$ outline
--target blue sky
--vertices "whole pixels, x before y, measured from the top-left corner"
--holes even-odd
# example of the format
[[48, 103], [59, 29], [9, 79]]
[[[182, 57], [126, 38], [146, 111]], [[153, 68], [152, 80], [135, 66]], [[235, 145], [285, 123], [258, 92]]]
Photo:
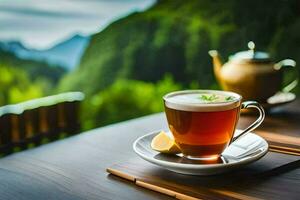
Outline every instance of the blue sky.
[[26, 46], [30, 48], [43, 49], [48, 48], [68, 38], [77, 33], [88, 35], [100, 31], [113, 21], [127, 15], [132, 12], [145, 10], [154, 3], [154, 0], [0, 0], [0, 41], [15, 40], [20, 41]]

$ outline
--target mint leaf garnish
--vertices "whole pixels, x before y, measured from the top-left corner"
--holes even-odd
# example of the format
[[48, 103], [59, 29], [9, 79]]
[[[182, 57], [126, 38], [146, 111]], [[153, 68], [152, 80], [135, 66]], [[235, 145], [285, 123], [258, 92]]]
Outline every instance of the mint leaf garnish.
[[218, 99], [219, 97], [217, 95], [213, 94], [201, 94], [199, 98], [200, 99], [203, 101], [210, 102], [212, 102]]
[[234, 100], [234, 97], [230, 96], [229, 96], [225, 98], [226, 101], [230, 101]]

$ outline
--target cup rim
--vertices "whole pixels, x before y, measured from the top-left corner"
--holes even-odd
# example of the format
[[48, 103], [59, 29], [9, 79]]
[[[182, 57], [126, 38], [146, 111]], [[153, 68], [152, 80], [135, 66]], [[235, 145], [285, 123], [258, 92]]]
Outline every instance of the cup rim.
[[[223, 111], [233, 109], [240, 106], [242, 100], [242, 96], [241, 95], [234, 92], [229, 91], [215, 90], [202, 90], [198, 89], [200, 90], [183, 90], [171, 92], [163, 96], [163, 99], [166, 107], [177, 110], [185, 111], [198, 112], [204, 112]], [[199, 103], [194, 103], [188, 102], [190, 103], [178, 102], [170, 101], [170, 97], [178, 95], [186, 94], [190, 94], [191, 93], [204, 93], [223, 94], [236, 97], [233, 100], [224, 102]]]

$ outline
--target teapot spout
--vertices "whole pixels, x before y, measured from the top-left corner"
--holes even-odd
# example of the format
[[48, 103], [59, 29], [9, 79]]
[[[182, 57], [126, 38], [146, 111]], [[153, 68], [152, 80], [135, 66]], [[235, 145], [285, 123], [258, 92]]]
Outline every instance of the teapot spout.
[[221, 80], [221, 72], [222, 64], [219, 54], [217, 50], [211, 50], [207, 53], [212, 57], [212, 59], [214, 70], [215, 77], [216, 77], [218, 82], [222, 81]]

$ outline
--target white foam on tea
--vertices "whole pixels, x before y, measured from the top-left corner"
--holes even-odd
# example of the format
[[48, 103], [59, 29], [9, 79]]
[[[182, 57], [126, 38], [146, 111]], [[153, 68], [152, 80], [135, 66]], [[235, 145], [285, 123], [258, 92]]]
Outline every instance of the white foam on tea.
[[[222, 95], [217, 94], [205, 93], [196, 94], [191, 93], [193, 94], [176, 95], [169, 98], [168, 97], [168, 101], [172, 102], [183, 103], [189, 103], [194, 104], [201, 103], [205, 104], [212, 103], [216, 103], [227, 102], [235, 99], [233, 98], [235, 97]], [[228, 99], [228, 100], [225, 99], [229, 98]]]
[[170, 93], [164, 96], [165, 104], [167, 107], [174, 109], [186, 111], [201, 111], [205, 112], [220, 111], [229, 110], [240, 106], [241, 96], [235, 93], [231, 92], [220, 91], [208, 90], [202, 91], [204, 90], [188, 90], [186, 91], [182, 91]]

